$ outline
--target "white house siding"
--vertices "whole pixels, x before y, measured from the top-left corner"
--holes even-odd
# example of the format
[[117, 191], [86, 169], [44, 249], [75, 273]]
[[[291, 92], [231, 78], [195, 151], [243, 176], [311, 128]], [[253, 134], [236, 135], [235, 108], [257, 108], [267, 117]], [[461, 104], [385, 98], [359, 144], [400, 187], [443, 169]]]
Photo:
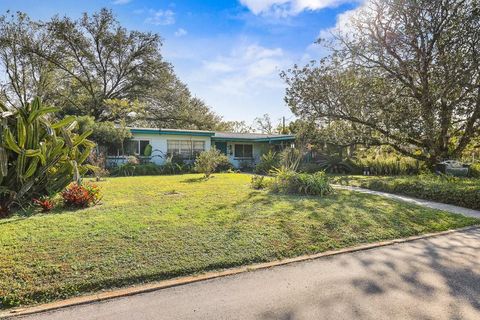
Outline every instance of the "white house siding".
[[[211, 146], [211, 138], [208, 136], [203, 136], [183, 135], [177, 134], [169, 135], [171, 134], [145, 133], [133, 133], [131, 140], [148, 140], [153, 150], [151, 160], [153, 162], [160, 165], [165, 162], [165, 156], [167, 153], [167, 140], [181, 140], [204, 141], [205, 143], [205, 150], [209, 150]], [[108, 166], [120, 165], [126, 161], [126, 157], [108, 157], [107, 162]]]
[[[236, 168], [241, 168], [243, 162], [251, 162], [252, 166], [257, 164], [259, 162], [262, 155], [269, 150], [270, 146], [268, 143], [262, 142], [263, 143], [255, 142], [227, 142], [227, 148], [228, 158], [230, 162]], [[235, 158], [234, 153], [234, 144], [252, 144], [253, 152], [253, 160], [239, 159]]]

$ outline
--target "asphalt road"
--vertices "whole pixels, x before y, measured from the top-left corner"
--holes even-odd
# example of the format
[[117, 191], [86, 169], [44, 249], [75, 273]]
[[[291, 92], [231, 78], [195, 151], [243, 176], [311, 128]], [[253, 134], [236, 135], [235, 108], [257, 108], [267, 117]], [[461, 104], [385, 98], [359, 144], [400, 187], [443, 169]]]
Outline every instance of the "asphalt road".
[[110, 319], [114, 320], [131, 319], [266, 319], [458, 319], [480, 319], [480, 228], [432, 238], [304, 262], [171, 288], [144, 294], [23, 317], [16, 319], [65, 320]]

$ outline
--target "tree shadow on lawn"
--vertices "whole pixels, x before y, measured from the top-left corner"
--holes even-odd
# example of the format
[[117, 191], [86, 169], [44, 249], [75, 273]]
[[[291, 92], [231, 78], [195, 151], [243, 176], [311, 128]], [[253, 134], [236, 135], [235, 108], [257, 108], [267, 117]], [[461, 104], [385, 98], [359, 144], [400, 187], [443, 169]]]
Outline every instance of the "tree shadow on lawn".
[[[267, 311], [258, 316], [262, 319], [298, 319], [306, 312], [314, 312], [319, 315], [318, 319], [329, 319], [336, 318], [341, 314], [343, 318], [367, 319], [378, 318], [387, 319], [391, 317], [406, 319], [465, 319], [474, 315], [472, 319], [480, 317], [480, 265], [479, 261], [480, 243], [480, 227], [447, 236], [427, 239], [400, 245], [385, 247], [377, 251], [370, 250], [336, 257], [333, 266], [345, 269], [346, 277], [330, 279], [325, 274], [326, 282], [334, 282], [335, 288], [332, 292], [326, 293], [323, 287], [313, 287], [310, 298], [302, 304], [283, 308], [280, 312]], [[349, 270], [355, 270], [349, 276]]]
[[196, 183], [208, 181], [210, 179], [215, 177], [213, 176], [207, 178], [203, 176], [202, 177], [192, 178], [190, 178], [180, 181], [182, 183]]

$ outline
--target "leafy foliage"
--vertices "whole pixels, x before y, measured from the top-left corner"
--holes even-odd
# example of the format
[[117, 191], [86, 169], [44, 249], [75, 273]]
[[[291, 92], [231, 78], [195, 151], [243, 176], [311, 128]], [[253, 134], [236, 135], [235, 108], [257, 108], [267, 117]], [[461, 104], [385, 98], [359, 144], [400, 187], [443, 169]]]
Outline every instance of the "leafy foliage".
[[386, 0], [382, 1], [370, 1], [350, 17], [347, 30], [335, 30], [334, 40], [326, 45], [332, 50], [329, 57], [303, 67], [295, 67], [283, 74], [288, 86], [286, 100], [294, 114], [306, 121], [314, 122], [320, 127], [326, 127], [336, 123], [350, 134], [339, 136], [350, 137], [348, 144], [388, 145], [403, 154], [425, 162], [431, 169], [438, 161], [460, 157], [463, 151], [480, 130], [480, 103], [478, 86], [480, 46], [478, 1], [439, 1], [419, 0], [413, 6], [410, 0]]
[[210, 150], [201, 152], [196, 159], [194, 167], [197, 172], [204, 173], [205, 178], [209, 178], [212, 173], [216, 171], [216, 170], [220, 165], [228, 162], [227, 156], [220, 151], [213, 147]]
[[302, 154], [300, 150], [296, 148], [286, 148], [280, 152], [279, 156], [280, 162], [280, 166], [287, 169], [292, 171], [296, 171], [298, 168], [302, 159]]
[[271, 170], [279, 166], [280, 162], [280, 161], [279, 157], [277, 153], [271, 150], [267, 151], [269, 152], [263, 154], [260, 159], [260, 162], [256, 165], [255, 169], [255, 173], [260, 174], [269, 174]]
[[0, 215], [8, 213], [13, 204], [22, 205], [32, 199], [54, 194], [60, 191], [73, 180], [78, 180], [87, 171], [87, 167], [82, 165], [89, 155], [94, 144], [85, 138], [92, 132], [87, 131], [79, 135], [73, 132], [76, 126], [75, 117], [68, 117], [59, 121], [53, 120], [51, 116], [58, 109], [42, 105], [39, 99], [35, 99], [32, 103], [28, 103], [25, 107], [12, 109], [0, 104], [0, 194]]
[[175, 174], [186, 173], [191, 171], [191, 166], [184, 164], [176, 163], [172, 162], [168, 162], [163, 165], [158, 165], [153, 163], [139, 164], [133, 164], [127, 163], [113, 169], [112, 168], [111, 175], [114, 176], [135, 176], [156, 175], [160, 175]]
[[[103, 9], [91, 14], [84, 13], [77, 20], [64, 16], [56, 16], [47, 21], [35, 21], [23, 13], [0, 15], [0, 63], [7, 74], [0, 81], [4, 101], [10, 104], [23, 106], [35, 96], [39, 96], [46, 101], [60, 107], [63, 115], [92, 116], [99, 125], [103, 122], [110, 123], [119, 120], [125, 120], [131, 125], [163, 127], [174, 127], [190, 129], [224, 130], [222, 118], [216, 114], [201, 100], [193, 96], [186, 85], [179, 80], [170, 64], [163, 59], [161, 50], [162, 40], [159, 34], [126, 29], [120, 23], [111, 10]], [[96, 136], [91, 138], [100, 143]]]
[[347, 184], [357, 186], [374, 190], [406, 195], [427, 200], [437, 201], [443, 203], [451, 204], [478, 210], [480, 209], [480, 180], [476, 179], [461, 178], [443, 175], [425, 174], [421, 174], [417, 176], [381, 177], [347, 176], [339, 177], [333, 177], [335, 183]]
[[38, 199], [33, 199], [33, 203], [38, 206], [42, 209], [42, 212], [47, 212], [51, 211], [54, 207], [55, 205], [55, 201], [51, 197], [45, 196]]
[[270, 187], [273, 192], [288, 194], [293, 194], [316, 195], [322, 196], [327, 195], [333, 192], [333, 189], [330, 184], [330, 178], [322, 171], [313, 174], [299, 173], [288, 169], [282, 168], [275, 170], [274, 179]]
[[251, 186], [252, 188], [257, 190], [264, 189], [268, 188], [271, 184], [271, 179], [264, 176], [253, 175], [251, 179]]
[[96, 185], [89, 183], [80, 184], [75, 182], [71, 184], [61, 193], [64, 203], [65, 207], [84, 208], [93, 205], [97, 204], [101, 199], [101, 192], [100, 188]]
[[417, 174], [421, 172], [422, 170], [426, 170], [423, 164], [418, 160], [409, 157], [405, 157], [396, 155], [381, 155], [377, 156], [372, 156], [360, 157], [354, 160], [355, 165], [362, 170], [368, 170], [368, 175], [406, 175]]

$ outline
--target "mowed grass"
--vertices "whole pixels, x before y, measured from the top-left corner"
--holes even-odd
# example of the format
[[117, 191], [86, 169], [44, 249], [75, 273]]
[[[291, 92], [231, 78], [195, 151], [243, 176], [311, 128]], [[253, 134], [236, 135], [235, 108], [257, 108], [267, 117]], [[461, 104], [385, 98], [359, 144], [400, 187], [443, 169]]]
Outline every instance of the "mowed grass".
[[206, 182], [197, 175], [111, 178], [99, 183], [105, 193], [102, 204], [91, 208], [75, 211], [58, 210], [49, 214], [40, 214], [29, 217], [14, 217], [0, 222], [0, 297], [3, 308], [34, 303], [45, 302], [103, 289], [168, 278], [218, 269], [318, 252], [370, 242], [462, 227], [479, 223], [476, 219], [418, 207], [376, 196], [338, 190], [327, 198], [277, 195], [249, 188], [250, 176], [243, 174], [217, 174]]

